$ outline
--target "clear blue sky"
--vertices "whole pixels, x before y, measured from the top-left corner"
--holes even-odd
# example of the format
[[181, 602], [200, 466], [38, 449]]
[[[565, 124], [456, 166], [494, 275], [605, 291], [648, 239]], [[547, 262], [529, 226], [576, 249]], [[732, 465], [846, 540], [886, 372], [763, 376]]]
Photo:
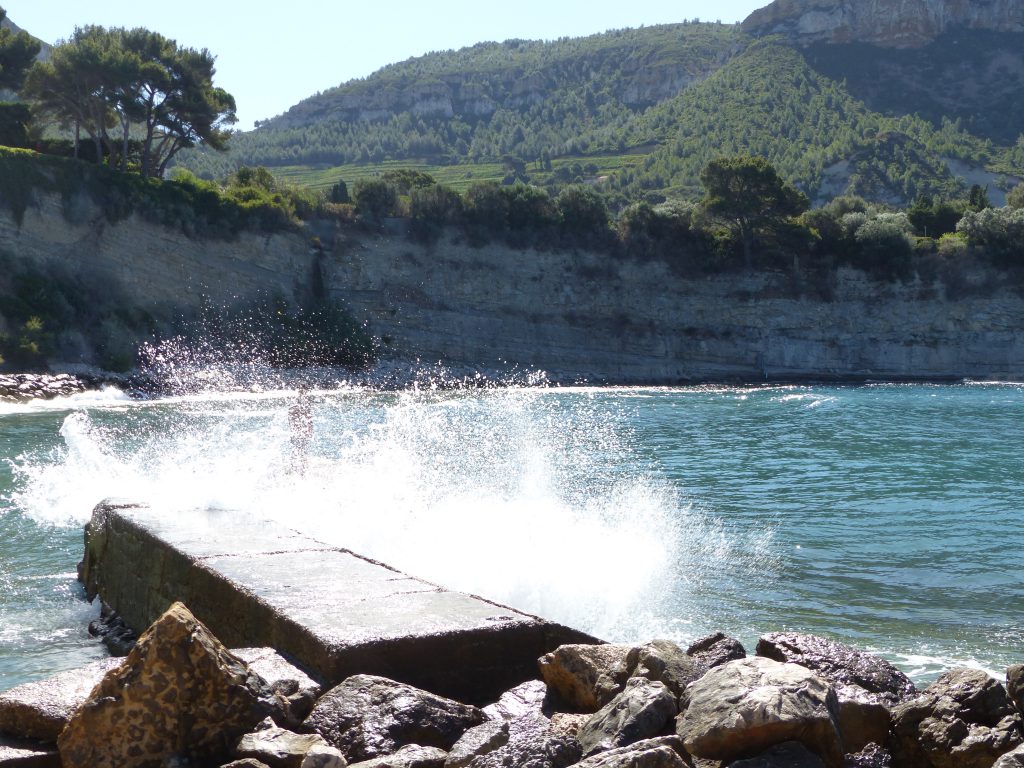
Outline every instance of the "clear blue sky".
[[514, 0], [502, 3], [479, 0], [367, 0], [293, 0], [282, 2], [223, 0], [183, 4], [113, 0], [87, 4], [78, 0], [0, 0], [12, 22], [49, 43], [68, 37], [76, 26], [91, 24], [131, 27], [142, 26], [157, 31], [185, 46], [208, 49], [217, 56], [217, 84], [236, 96], [240, 129], [250, 128], [253, 121], [275, 116], [306, 97], [349, 80], [369, 75], [384, 65], [433, 51], [458, 48], [489, 40], [544, 39], [591, 34], [617, 28], [678, 22], [688, 18], [736, 23], [769, 0], [645, 0]]

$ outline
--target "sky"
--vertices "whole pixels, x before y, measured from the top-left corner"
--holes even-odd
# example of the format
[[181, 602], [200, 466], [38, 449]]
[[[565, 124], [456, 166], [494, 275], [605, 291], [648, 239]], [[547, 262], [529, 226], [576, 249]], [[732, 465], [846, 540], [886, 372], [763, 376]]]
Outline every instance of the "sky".
[[119, 0], [84, 3], [79, 0], [0, 0], [11, 21], [49, 44], [71, 36], [76, 26], [95, 24], [104, 26], [145, 27], [175, 40], [183, 47], [206, 48], [218, 58], [215, 84], [233, 94], [237, 103], [240, 130], [251, 129], [253, 121], [274, 117], [305, 98], [352, 79], [364, 77], [388, 64], [433, 51], [462, 48], [482, 41], [576, 37], [620, 28], [678, 22], [689, 19], [735, 23], [769, 0], [645, 0], [639, 3], [620, 0], [516, 0], [500, 3], [465, 0], [363, 0], [351, 3], [334, 0], [290, 0], [286, 2], [219, 0], [185, 5]]

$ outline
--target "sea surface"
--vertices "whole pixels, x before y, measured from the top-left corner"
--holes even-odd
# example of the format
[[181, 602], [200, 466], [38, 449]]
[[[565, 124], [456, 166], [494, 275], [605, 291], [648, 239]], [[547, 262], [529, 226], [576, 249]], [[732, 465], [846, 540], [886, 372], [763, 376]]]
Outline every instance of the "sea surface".
[[1024, 384], [729, 387], [725, 388], [583, 388], [521, 387], [448, 391], [427, 386], [396, 393], [347, 386], [313, 393], [313, 439], [303, 475], [296, 471], [287, 415], [295, 391], [216, 392], [137, 402], [112, 389], [48, 403], [0, 404], [0, 691], [105, 654], [85, 629], [99, 608], [85, 602], [74, 572], [82, 551], [82, 528], [96, 502], [111, 496], [146, 501], [172, 516], [213, 509], [225, 527], [255, 525], [270, 518], [442, 584], [488, 597], [621, 642], [667, 637], [684, 644], [717, 629], [738, 637], [751, 651], [760, 633], [790, 629], [824, 635], [884, 655], [921, 683], [958, 664], [979, 667], [1001, 676], [1007, 665], [1024, 661]]

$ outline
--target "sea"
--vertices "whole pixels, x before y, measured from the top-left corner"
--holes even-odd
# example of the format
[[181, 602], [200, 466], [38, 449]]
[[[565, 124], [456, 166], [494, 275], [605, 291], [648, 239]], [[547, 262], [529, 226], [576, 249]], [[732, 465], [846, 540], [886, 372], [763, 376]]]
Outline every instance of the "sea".
[[83, 528], [96, 504], [109, 496], [148, 503], [168, 515], [214, 514], [227, 531], [272, 520], [432, 581], [577, 627], [609, 641], [638, 642], [667, 637], [683, 645], [716, 630], [740, 639], [750, 652], [767, 631], [798, 631], [824, 636], [885, 656], [921, 684], [954, 666], [979, 667], [998, 677], [1024, 654], [1024, 384], [996, 383], [659, 388], [524, 386], [446, 387], [428, 383], [395, 391], [340, 383], [311, 391], [313, 436], [303, 472], [297, 472], [287, 413], [298, 393], [285, 383], [238, 390], [210, 385], [180, 396], [133, 400], [113, 387], [56, 401], [0, 405], [0, 691], [106, 655], [86, 628], [100, 608], [86, 601], [75, 571], [83, 550]]

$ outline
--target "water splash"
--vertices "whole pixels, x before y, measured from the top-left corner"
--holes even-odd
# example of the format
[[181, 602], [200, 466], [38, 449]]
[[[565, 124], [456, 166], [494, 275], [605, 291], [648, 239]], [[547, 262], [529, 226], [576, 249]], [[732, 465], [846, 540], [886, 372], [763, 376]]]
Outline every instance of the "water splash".
[[73, 413], [63, 421], [61, 448], [16, 462], [17, 486], [14, 502], [34, 518], [51, 523], [84, 523], [97, 501], [110, 496], [140, 500], [174, 515], [190, 509], [236, 510], [235, 526], [270, 518], [329, 543], [365, 554], [447, 587], [475, 593], [615, 639], [648, 639], [656, 634], [691, 637], [707, 625], [685, 590], [701, 586], [717, 570], [746, 565], [720, 523], [692, 506], [676, 486], [660, 478], [657, 465], [642, 460], [634, 444], [626, 407], [593, 391], [516, 388], [464, 391], [411, 390], [393, 394], [345, 388], [314, 393], [314, 441], [302, 475], [295, 473], [286, 411], [295, 392], [203, 393], [116, 409]]

